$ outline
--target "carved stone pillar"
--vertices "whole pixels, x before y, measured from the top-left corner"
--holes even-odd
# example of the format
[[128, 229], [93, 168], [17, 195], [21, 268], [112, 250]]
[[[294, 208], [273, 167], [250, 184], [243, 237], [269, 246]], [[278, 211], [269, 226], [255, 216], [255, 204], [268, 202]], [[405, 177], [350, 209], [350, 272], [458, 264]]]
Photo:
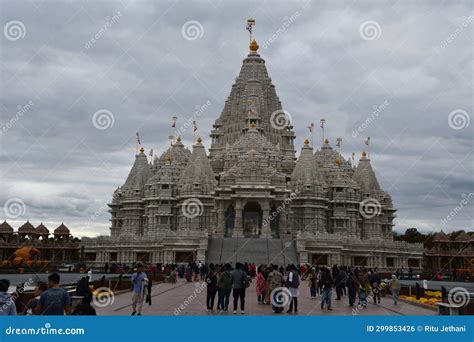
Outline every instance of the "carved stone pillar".
[[282, 210], [278, 216], [279, 217], [278, 222], [279, 222], [278, 227], [278, 232], [279, 238], [286, 236], [286, 232], [289, 230], [287, 226], [288, 222], [287, 219], [287, 215], [286, 210]]
[[239, 199], [237, 202], [236, 200], [235, 217], [235, 222], [233, 234], [233, 237], [243, 237], [243, 207], [242, 203]]
[[223, 237], [225, 236], [226, 222], [225, 211], [224, 206], [225, 208], [225, 203], [221, 200], [218, 205], [217, 212], [217, 236], [219, 237]]
[[271, 227], [270, 214], [270, 210], [269, 203], [267, 202], [263, 202], [261, 206], [262, 208], [262, 224], [260, 237], [263, 238], [271, 238]]

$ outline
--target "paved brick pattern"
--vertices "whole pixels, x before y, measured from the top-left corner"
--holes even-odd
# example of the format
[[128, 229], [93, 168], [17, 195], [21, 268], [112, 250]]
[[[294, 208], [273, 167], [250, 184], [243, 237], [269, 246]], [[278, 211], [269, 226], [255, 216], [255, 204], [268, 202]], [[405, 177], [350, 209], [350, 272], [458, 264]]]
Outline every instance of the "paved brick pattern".
[[[233, 316], [232, 311], [225, 313], [212, 312], [208, 313], [206, 309], [206, 289], [204, 283], [196, 282], [189, 283], [180, 279], [177, 284], [170, 284], [166, 283], [154, 285], [152, 291], [152, 306], [144, 303], [142, 315], [222, 315]], [[309, 289], [305, 280], [300, 286], [299, 309], [298, 315], [353, 315], [354, 308], [348, 307], [348, 298], [344, 296], [341, 301], [334, 300], [335, 296], [333, 292], [333, 311], [320, 310], [321, 297], [312, 300], [309, 295]], [[419, 307], [411, 304], [401, 303], [394, 306], [390, 297], [381, 298], [381, 305], [370, 304], [364, 309], [355, 309], [357, 315], [437, 315], [435, 311]], [[98, 315], [131, 315], [131, 302], [132, 292], [116, 295], [112, 306], [96, 309]], [[256, 297], [254, 281], [246, 291], [246, 315], [278, 315], [273, 313], [270, 305], [258, 305]], [[232, 296], [230, 308], [232, 309]], [[279, 315], [290, 315], [284, 313]]]

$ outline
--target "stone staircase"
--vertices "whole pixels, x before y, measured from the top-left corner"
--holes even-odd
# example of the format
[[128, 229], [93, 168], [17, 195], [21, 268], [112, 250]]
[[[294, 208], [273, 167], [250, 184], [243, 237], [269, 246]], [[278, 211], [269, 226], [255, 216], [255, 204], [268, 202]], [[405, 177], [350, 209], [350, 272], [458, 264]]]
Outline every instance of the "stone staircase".
[[207, 262], [216, 264], [227, 263], [232, 263], [234, 266], [236, 262], [246, 262], [258, 264], [269, 264], [286, 265], [292, 263], [297, 263], [297, 255], [295, 243], [292, 239], [279, 239], [271, 238], [267, 239], [261, 238], [210, 238], [208, 243]]

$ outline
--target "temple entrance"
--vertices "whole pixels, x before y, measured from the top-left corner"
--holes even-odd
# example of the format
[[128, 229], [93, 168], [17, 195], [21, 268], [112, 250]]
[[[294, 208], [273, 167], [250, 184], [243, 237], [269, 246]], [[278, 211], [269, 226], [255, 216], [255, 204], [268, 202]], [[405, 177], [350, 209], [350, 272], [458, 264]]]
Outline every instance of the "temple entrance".
[[192, 251], [176, 251], [175, 254], [175, 263], [186, 263], [195, 261], [195, 259], [196, 253]]
[[231, 206], [229, 206], [225, 214], [226, 229], [225, 233], [225, 237], [232, 237], [233, 235], [234, 228], [235, 224], [235, 211], [233, 207]]
[[243, 231], [244, 237], [259, 237], [261, 232], [262, 216], [262, 212], [261, 208], [259, 204], [255, 202], [251, 202], [246, 204], [244, 208], [243, 215]]
[[278, 212], [276, 207], [274, 205], [271, 209], [270, 214], [270, 218], [271, 218], [270, 222], [271, 234], [272, 238], [279, 238], [279, 221], [280, 215]]

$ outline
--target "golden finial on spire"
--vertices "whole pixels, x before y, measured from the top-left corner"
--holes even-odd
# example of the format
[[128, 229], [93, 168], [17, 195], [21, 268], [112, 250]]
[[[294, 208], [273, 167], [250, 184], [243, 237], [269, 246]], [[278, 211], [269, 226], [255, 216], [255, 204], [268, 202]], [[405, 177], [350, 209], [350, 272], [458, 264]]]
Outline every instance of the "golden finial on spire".
[[362, 157], [364, 157], [364, 159], [367, 155], [367, 154], [364, 150], [362, 153]]
[[341, 165], [341, 160], [338, 158], [336, 158], [335, 162], [338, 167]]
[[176, 139], [176, 140], [178, 143], [181, 142], [181, 137], [178, 136]]
[[255, 122], [253, 122], [250, 124], [250, 128], [256, 128], [257, 126]]
[[307, 139], [305, 139], [304, 142], [305, 145], [307, 145], [311, 142]]
[[202, 138], [200, 137], [197, 138], [197, 143], [198, 145], [202, 144]]
[[144, 154], [142, 153], [144, 153], [144, 149], [142, 146], [140, 149], [140, 153]]
[[259, 46], [256, 40], [254, 39], [253, 39], [249, 46], [250, 50], [251, 53], [256, 54], [258, 50]]
[[327, 138], [324, 140], [324, 144], [327, 145], [329, 144], [329, 140]]

